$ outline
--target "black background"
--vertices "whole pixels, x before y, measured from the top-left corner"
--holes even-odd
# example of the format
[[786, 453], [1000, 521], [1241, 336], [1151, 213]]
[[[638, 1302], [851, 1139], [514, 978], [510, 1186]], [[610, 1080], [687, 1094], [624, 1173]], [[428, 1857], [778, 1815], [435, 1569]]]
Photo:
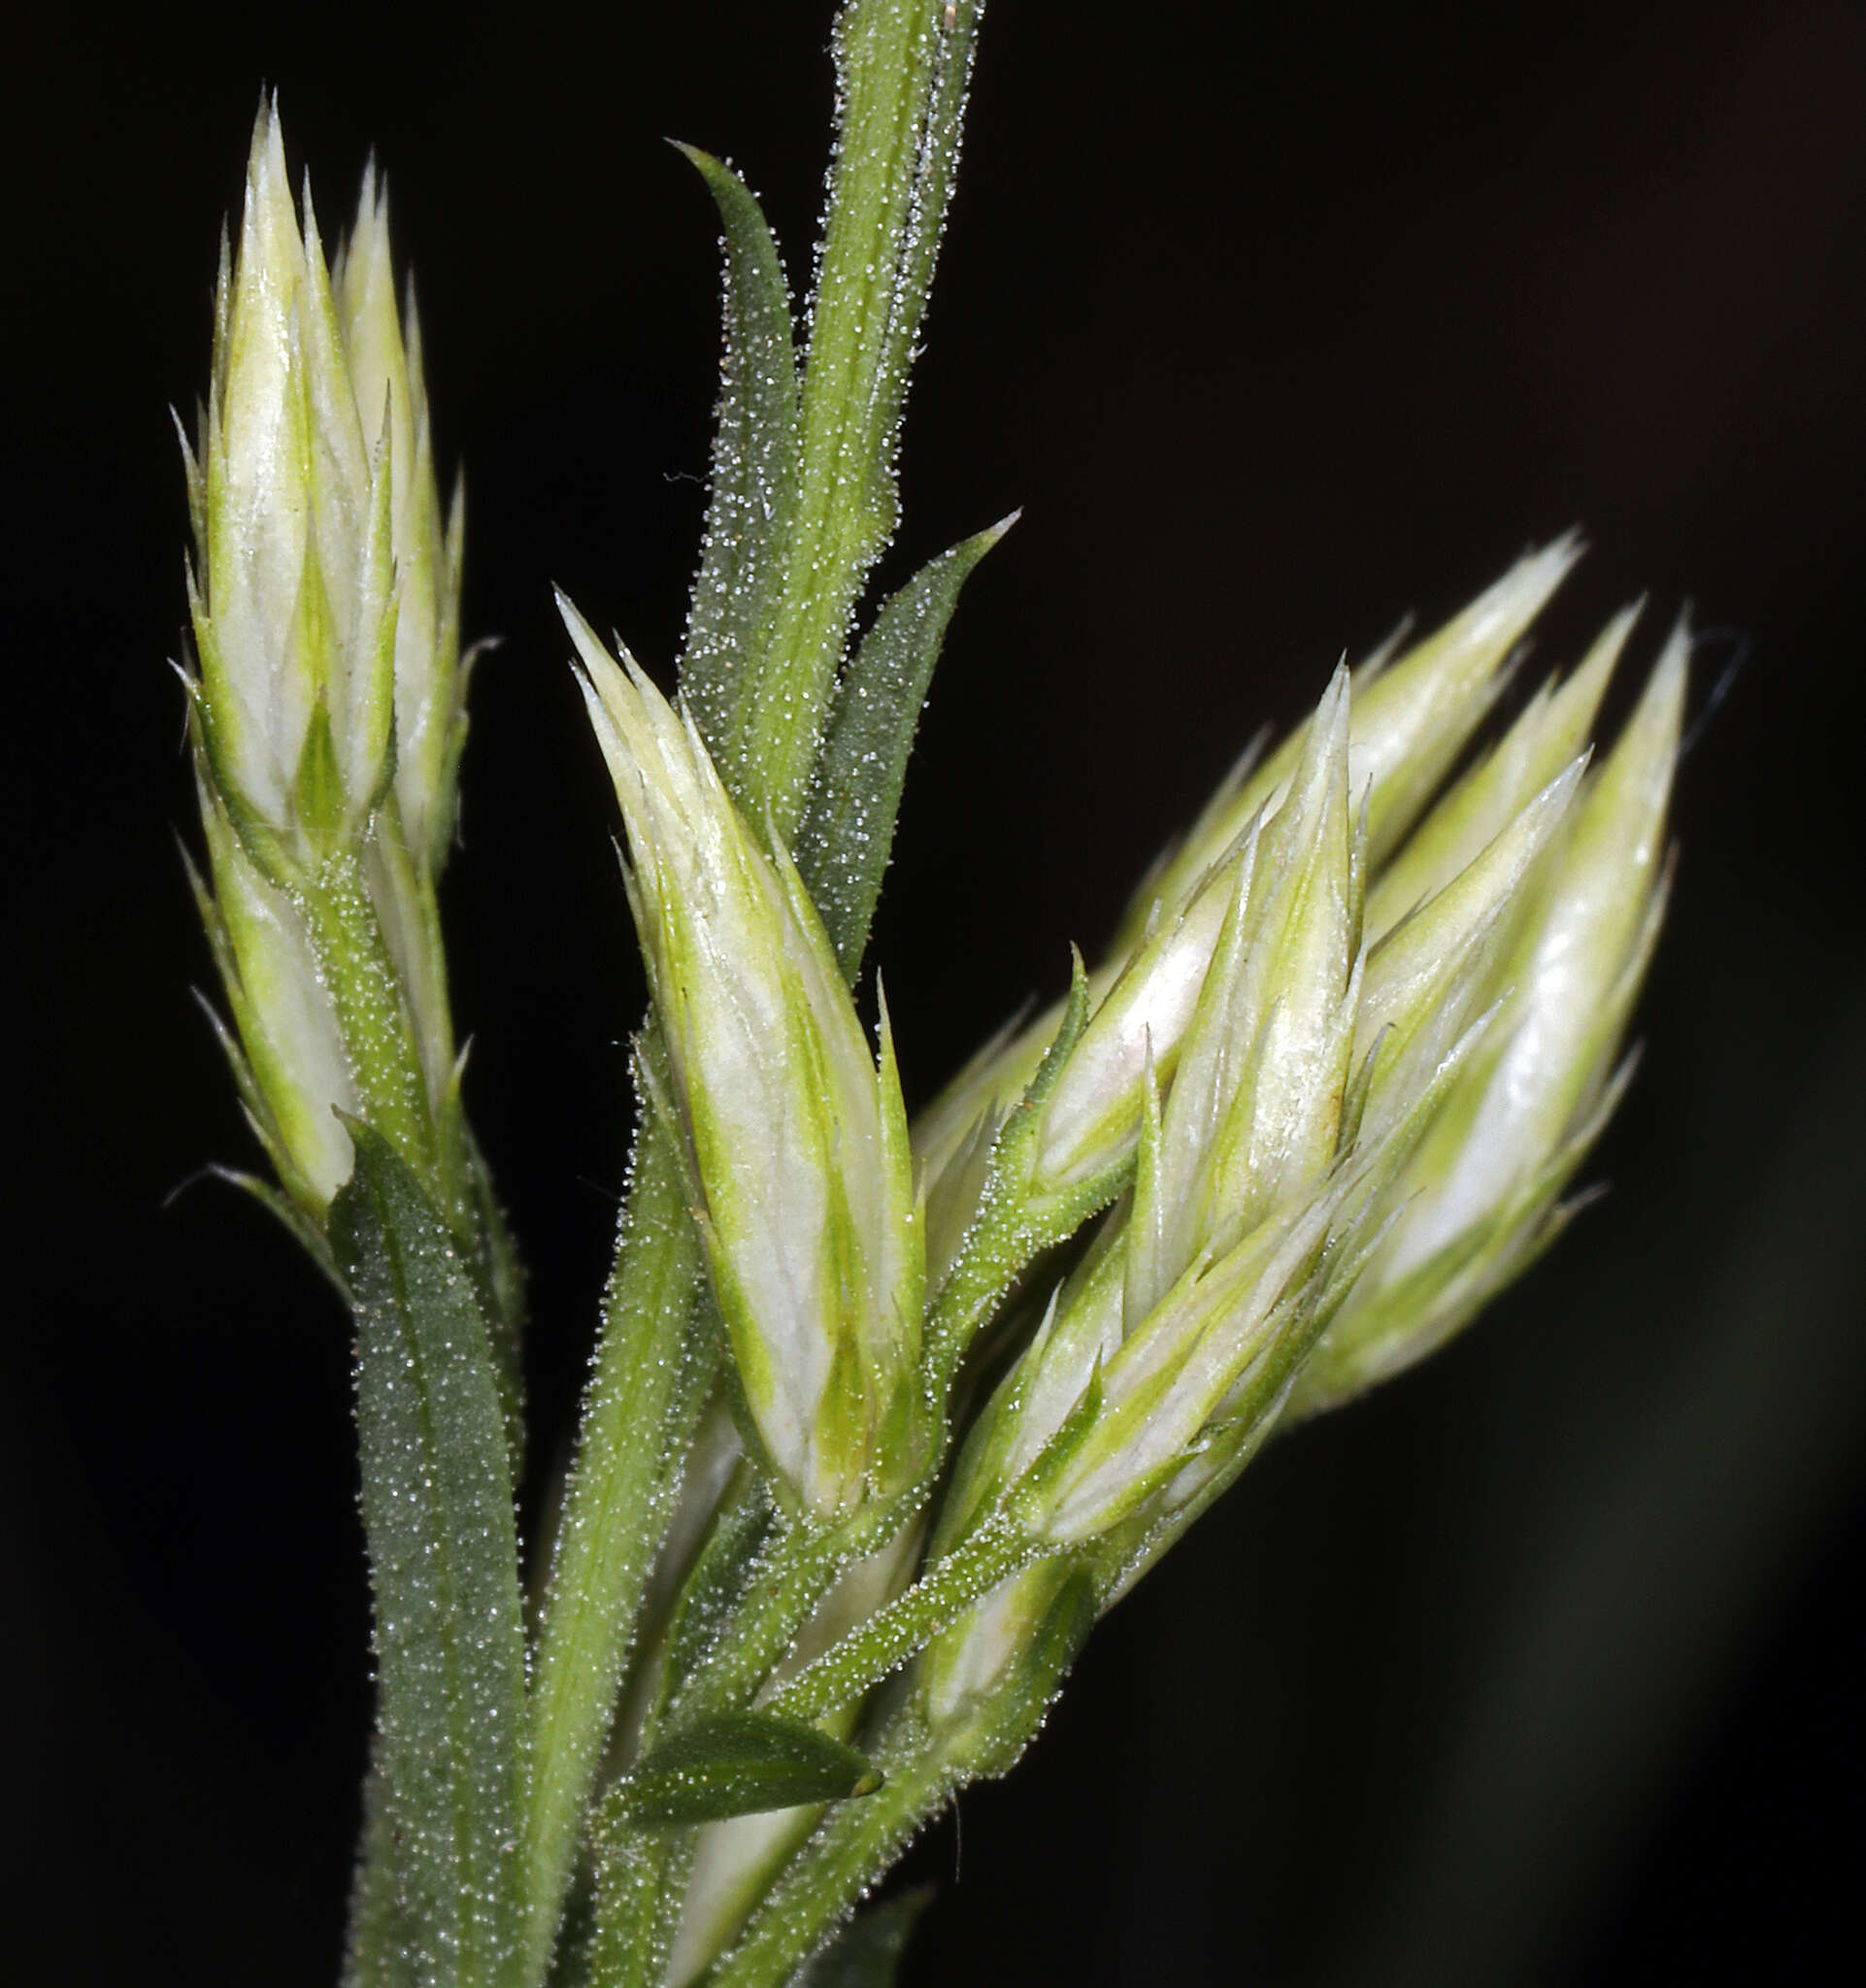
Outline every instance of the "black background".
[[[1405, 609], [1447, 613], [1530, 542], [1581, 521], [1595, 547], [1548, 622], [1539, 656], [1564, 661], [1622, 598], [1651, 589], [1642, 658], [1682, 601], [1751, 644], [1748, 667], [1683, 770], [1678, 906], [1642, 1015], [1647, 1063], [1592, 1171], [1615, 1190], [1483, 1328], [1428, 1370], [1274, 1451], [1098, 1637], [1033, 1760], [927, 1838], [911, 1868], [940, 1886], [910, 1981], [1638, 1981], [1720, 1961], [1792, 1979], [1860, 1928], [1863, 1484], [1861, 812], [1866, 19], [1857, 4], [1390, 10], [1002, 5], [986, 18], [964, 171], [906, 434], [906, 521], [883, 580], [1020, 503], [1026, 516], [967, 593], [924, 726], [877, 941], [913, 1101], [1025, 994], [1059, 989], [1071, 937], [1093, 952], [1139, 870], [1265, 716], [1286, 722]], [[344, 1319], [265, 1215], [212, 1184], [163, 1199], [207, 1162], [253, 1157], [189, 984], [211, 977], [169, 833], [193, 833], [176, 684], [184, 504], [168, 416], [205, 379], [213, 258], [264, 78], [334, 234], [372, 143], [390, 174], [399, 248], [418, 268], [442, 455], [470, 477], [469, 631], [505, 637], [476, 686], [462, 849], [445, 888], [471, 1105], [535, 1270], [534, 1407], [545, 1454], [571, 1427], [626, 1137], [623, 1042], [643, 997], [608, 841], [611, 805], [570, 688], [549, 581], [663, 668], [678, 639], [702, 500], [716, 331], [715, 226], [667, 133], [732, 154], [763, 194], [796, 277], [807, 271], [830, 107], [826, 3], [610, 10], [71, 13], [16, 43], [4, 147], [4, 810], [11, 1024], [9, 1318], [0, 1339], [0, 1635], [7, 1652], [6, 1947], [22, 1979], [331, 1980], [369, 1705]], [[1707, 644], [1700, 698], [1734, 647]]]

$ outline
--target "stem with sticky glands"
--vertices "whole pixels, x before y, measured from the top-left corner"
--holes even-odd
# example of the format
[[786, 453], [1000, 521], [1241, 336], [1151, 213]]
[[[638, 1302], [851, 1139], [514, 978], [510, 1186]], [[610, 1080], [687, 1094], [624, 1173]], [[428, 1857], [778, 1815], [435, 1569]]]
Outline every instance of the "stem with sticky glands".
[[788, 842], [800, 816], [851, 613], [869, 572], [894, 527], [895, 497], [889, 460], [943, 220], [971, 55], [982, 7], [977, 0], [853, 0], [839, 21], [835, 40], [843, 109], [801, 398], [801, 492], [771, 643], [746, 688], [738, 716], [740, 758], [757, 779], [777, 835]]
[[695, 1318], [703, 1268], [669, 1134], [653, 1114], [645, 1112], [582, 1426], [578, 1459], [569, 1482], [540, 1631], [531, 1699], [532, 1768], [525, 1848], [526, 1903], [524, 1980], [541, 1982], [546, 1972], [650, 1568], [677, 1498], [687, 1453], [713, 1373], [711, 1341]]

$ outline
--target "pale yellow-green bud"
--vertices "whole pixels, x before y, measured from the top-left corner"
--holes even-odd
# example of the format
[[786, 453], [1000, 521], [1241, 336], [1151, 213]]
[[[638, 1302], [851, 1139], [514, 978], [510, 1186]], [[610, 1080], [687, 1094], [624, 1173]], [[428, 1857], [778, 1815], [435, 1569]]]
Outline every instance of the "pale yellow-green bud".
[[294, 208], [276, 106], [263, 104], [252, 135], [237, 251], [222, 248], [211, 384], [194, 448], [183, 442], [195, 544], [187, 582], [198, 670], [187, 683], [214, 896], [202, 900], [244, 1054], [233, 1057], [249, 1108], [293, 1199], [318, 1216], [350, 1172], [350, 1143], [336, 1111], [368, 1116], [447, 1202], [461, 1188], [439, 1129], [456, 1073], [433, 885], [450, 837], [465, 677], [457, 653], [460, 510], [443, 524], [412, 305], [406, 341], [394, 295], [385, 204], [373, 172], [366, 177], [353, 234], [328, 270], [309, 195]]
[[460, 514], [443, 527], [417, 337], [405, 342], [392, 285], [385, 202], [369, 175], [352, 237], [329, 272], [307, 194], [302, 234], [291, 198], [279, 117], [267, 105], [254, 129], [237, 254], [221, 267], [212, 384], [197, 447], [186, 459], [198, 539], [190, 600], [201, 671], [196, 705], [213, 776], [236, 820], [288, 856], [308, 861], [360, 836], [380, 808], [392, 776], [403, 838], [429, 871], [444, 857], [462, 720], [457, 646]]
[[[1581, 555], [1573, 534], [1524, 557], [1442, 627], [1390, 662], [1383, 654], [1355, 673], [1350, 750], [1350, 789], [1367, 797], [1368, 862], [1376, 868], [1385, 862], [1491, 708], [1513, 651]], [[1180, 847], [1135, 897], [1117, 949], [1145, 925], [1156, 902], [1169, 907], [1179, 902], [1260, 808], [1271, 808], [1303, 748], [1300, 729], [1265, 760], [1215, 795]]]
[[[1319, 1028], [1345, 1056], [1348, 1038], [1339, 1011], [1358, 939], [1358, 860], [1347, 795], [1349, 679], [1344, 670], [1330, 686], [1319, 724], [1268, 825], [1255, 817], [1207, 873], [1183, 908], [1156, 922], [1119, 972], [1090, 980], [1091, 1016], [1043, 1099], [1024, 1194], [1038, 1208], [1118, 1172], [1135, 1153], [1142, 1135], [1148, 1072], [1161, 1086], [1170, 1081], [1202, 1002], [1236, 1000], [1233, 1031], [1268, 1031], [1278, 1044], [1253, 1066], [1266, 1072], [1253, 1105], [1227, 1146], [1224, 1167], [1267, 1167], [1266, 1145], [1313, 1144], [1315, 1134], [1279, 1120], [1310, 1095]], [[971, 1148], [954, 1141], [957, 1118], [937, 1106], [917, 1147], [937, 1196], [965, 1169]], [[1041, 1027], [1012, 1048], [1025, 1079], [1043, 1044]], [[1213, 955], [1222, 948], [1229, 963], [1215, 992]], [[1219, 1050], [1218, 1061], [1235, 1078], [1241, 1052]], [[1183, 1110], [1169, 1139], [1169, 1151], [1181, 1152]], [[1223, 1078], [1209, 1068], [1195, 1077], [1195, 1088]], [[1002, 1059], [986, 1080], [1002, 1084], [1009, 1067]], [[1208, 1018], [1203, 1031], [1209, 1045], [1216, 1030]]]
[[[1461, 868], [1584, 744], [1587, 725], [1613, 657], [1606, 638], [1532, 736], [1499, 751], [1499, 771], [1399, 885], [1415, 894], [1397, 903], [1381, 883], [1383, 866], [1490, 709], [1516, 646], [1580, 555], [1572, 534], [1522, 559], [1439, 630], [1390, 662], [1383, 652], [1353, 673], [1348, 734], [1348, 788], [1366, 817], [1363, 862], [1369, 874], [1368, 937], [1377, 938], [1400, 913]], [[1063, 1135], [1050, 1146], [1050, 1162], [1082, 1169], [1138, 1126], [1138, 1079], [1148, 1041], [1164, 1082], [1222, 922], [1229, 869], [1253, 819], [1274, 817], [1307, 746], [1306, 725], [1219, 788], [1181, 845], [1151, 873], [1137, 893], [1109, 960], [1089, 977], [1096, 1053], [1080, 1063], [1065, 1105], [1051, 1108]], [[915, 1150], [937, 1207], [946, 1177], [962, 1167], [980, 1122], [1006, 1111], [1034, 1075], [1062, 1016], [1056, 1008], [977, 1058], [915, 1123]]]
[[288, 1193], [301, 1205], [316, 1209], [327, 1204], [350, 1174], [350, 1141], [336, 1111], [355, 1112], [358, 1101], [337, 1016], [299, 906], [265, 877], [246, 852], [223, 809], [203, 783], [200, 800], [216, 891], [212, 898], [197, 876], [193, 880], [233, 1020], [235, 1037], [221, 1036], [239, 1080], [247, 1115]]
[[1126, 1248], [1124, 1309], [1130, 1319], [1143, 1318], [1199, 1256], [1220, 1250], [1322, 1177], [1336, 1154], [1357, 1007], [1360, 909], [1359, 842], [1349, 791], [1350, 689], [1347, 671], [1339, 671], [1312, 726], [1286, 795], [1269, 823], [1250, 830], [1232, 900], [1170, 1088], [1156, 1140], [1144, 1141]]
[[1510, 945], [1489, 969], [1483, 998], [1501, 1004], [1407, 1165], [1382, 1190], [1391, 1230], [1335, 1318], [1298, 1387], [1295, 1408], [1313, 1413], [1397, 1373], [1441, 1345], [1552, 1239], [1566, 1215], [1559, 1198], [1610, 1114], [1624, 1079], [1620, 1044], [1664, 910], [1663, 832], [1683, 712], [1688, 645], [1682, 623], [1671, 637], [1633, 717], [1605, 764], [1587, 776], [1557, 832], [1530, 874]]
[[675, 1103], [692, 1167], [699, 1220], [746, 1406], [783, 1495], [814, 1520], [845, 1516], [867, 1495], [912, 1481], [928, 1431], [919, 1358], [923, 1270], [921, 1215], [914, 1193], [904, 1110], [883, 1008], [878, 1066], [820, 921], [787, 853], [767, 851], [738, 813], [693, 726], [675, 712], [630, 660], [618, 667], [568, 603], [559, 603], [582, 663], [584, 698], [620, 802], [629, 846], [628, 889], [677, 1093]]
[[1092, 1548], [1103, 1587], [1118, 1578], [1133, 1551], [1208, 1489], [1214, 1476], [1256, 1445], [1277, 1417], [1311, 1340], [1316, 1308], [1352, 1244], [1330, 1240], [1363, 1170], [1347, 1162], [1313, 1194], [1290, 1199], [1216, 1258], [1202, 1254], [1151, 1309], [1130, 1314], [1125, 1302], [1125, 1252], [1132, 1231], [1117, 1222], [1107, 1242], [1056, 1295], [1037, 1334], [982, 1415], [962, 1457], [935, 1546], [948, 1551], [981, 1529], [999, 1529], [1050, 1551]]
[[[1560, 1184], [1544, 1163], [1552, 1150], [1573, 1166], [1577, 1122], [1592, 1125], [1651, 930], [1651, 867], [1675, 732], [1683, 649], [1676, 642], [1625, 741], [1588, 785], [1581, 744], [1625, 626], [1620, 622], [1563, 691], [1541, 701], [1422, 828], [1433, 858], [1414, 865], [1411, 909], [1364, 952], [1361, 880], [1367, 806], [1350, 802], [1355, 722], [1347, 672], [1339, 672], [1271, 799], [1194, 894], [1193, 909], [1221, 891], [1225, 908], [1168, 1055], [1156, 1056], [1145, 1028], [1119, 1028], [1122, 990], [1160, 947], [1156, 932], [1081, 1037], [1073, 1061], [1111, 1015], [1108, 1044], [1141, 1036], [1126, 1061], [1105, 1050], [1090, 1069], [1106, 1092], [1099, 1114], [1076, 1110], [1104, 1147], [1117, 1134], [1137, 1146], [1132, 1191], [1064, 1287], [974, 1433], [941, 1531], [943, 1548], [987, 1521], [1059, 1548], [1098, 1548], [1099, 1580], [1116, 1592], [1249, 1456], [1317, 1360], [1324, 1370], [1342, 1345], [1363, 1362], [1362, 1293], [1427, 1264], [1404, 1288], [1407, 1345], [1435, 1343], [1520, 1264], [1512, 1237], [1536, 1232]], [[1485, 1229], [1480, 1276], [1465, 1276], [1470, 1249], [1447, 1258], [1432, 1222], [1462, 1232], [1491, 1209], [1481, 1182], [1492, 1174], [1514, 1227]], [[1038, 1111], [1067, 1094], [1068, 1063]]]

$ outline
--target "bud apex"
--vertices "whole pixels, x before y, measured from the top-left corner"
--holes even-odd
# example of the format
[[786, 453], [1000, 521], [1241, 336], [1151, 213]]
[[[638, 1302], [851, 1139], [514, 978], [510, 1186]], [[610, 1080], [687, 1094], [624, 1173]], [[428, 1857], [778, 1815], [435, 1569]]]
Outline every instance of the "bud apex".
[[789, 1501], [817, 1521], [847, 1514], [868, 1491], [912, 1480], [925, 1421], [918, 1363], [924, 1258], [900, 1091], [883, 1008], [879, 1067], [872, 1057], [823, 927], [786, 853], [766, 854], [738, 813], [698, 736], [626, 656], [619, 668], [567, 602], [559, 603], [583, 666], [583, 694], [622, 809], [631, 861], [626, 877], [695, 1177], [697, 1210], [748, 1411]]
[[[1350, 764], [1350, 792], [1367, 797], [1368, 858], [1376, 866], [1386, 859], [1491, 707], [1513, 649], [1581, 555], [1573, 534], [1524, 557], [1439, 630], [1389, 663], [1383, 652], [1355, 672]], [[1302, 749], [1304, 734], [1298, 730], [1263, 762], [1219, 787], [1179, 850], [1147, 882], [1129, 910], [1117, 951], [1130, 945], [1154, 904], [1175, 905], [1260, 810], [1273, 807]]]
[[295, 860], [309, 863], [361, 839], [395, 774], [404, 833], [426, 867], [438, 868], [451, 812], [449, 745], [460, 732], [457, 646], [458, 540], [443, 533], [417, 363], [411, 374], [390, 286], [385, 210], [369, 180], [353, 241], [329, 273], [307, 192], [302, 235], [291, 199], [279, 118], [268, 103], [254, 127], [237, 256], [222, 263], [212, 388], [188, 474], [197, 543], [189, 593], [201, 672], [197, 710], [213, 778], [237, 825], [262, 825]]
[[[1581, 554], [1572, 534], [1525, 557], [1444, 626], [1389, 664], [1383, 651], [1354, 672], [1348, 738], [1348, 788], [1357, 808], [1365, 803], [1365, 847], [1358, 859], [1372, 877], [1367, 928], [1371, 940], [1466, 865], [1584, 745], [1587, 726], [1631, 615], [1611, 628], [1569, 686], [1536, 706], [1494, 756], [1487, 782], [1476, 776], [1441, 806], [1447, 812], [1422, 861], [1395, 860], [1396, 885], [1386, 883], [1380, 868], [1489, 710], [1514, 648]], [[1305, 726], [1260, 762], [1248, 758], [1213, 798], [1179, 849], [1152, 871], [1132, 903], [1111, 957], [1089, 979], [1095, 1017], [1051, 1114], [1058, 1131], [1047, 1147], [1048, 1162], [1074, 1177], [1137, 1128], [1137, 1085], [1148, 1039], [1164, 1082], [1228, 901], [1226, 876], [1253, 820], [1273, 817], [1308, 745]], [[1055, 1033], [1061, 1011], [1052, 1010], [968, 1068], [916, 1123], [916, 1150], [931, 1182], [959, 1161], [980, 1119], [1016, 1102]], [[1118, 1094], [1126, 1101], [1106, 1119], [1100, 1115]]]
[[1540, 685], [1500, 743], [1433, 808], [1383, 868], [1368, 896], [1369, 940], [1378, 942], [1410, 911], [1445, 886], [1505, 830], [1537, 794], [1587, 749], [1600, 701], [1639, 612], [1632, 606], [1611, 620], [1575, 673], [1558, 687], [1547, 681]]

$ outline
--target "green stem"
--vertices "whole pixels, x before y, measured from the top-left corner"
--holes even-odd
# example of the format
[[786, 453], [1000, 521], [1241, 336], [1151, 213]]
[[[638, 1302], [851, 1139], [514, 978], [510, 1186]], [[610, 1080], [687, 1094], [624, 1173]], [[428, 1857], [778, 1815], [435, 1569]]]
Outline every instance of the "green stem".
[[386, 1138], [443, 1207], [452, 1209], [458, 1198], [456, 1184], [443, 1179], [435, 1120], [406, 996], [370, 897], [360, 854], [347, 849], [319, 863], [314, 879], [296, 893], [336, 1008], [342, 1036], [359, 1095], [360, 1115]]
[[957, 1617], [958, 1612], [1034, 1558], [1038, 1550], [1019, 1531], [999, 1523], [983, 1527], [927, 1572], [919, 1581], [843, 1639], [773, 1697], [767, 1708], [774, 1713], [811, 1722], [844, 1706], [885, 1677]]
[[593, 1833], [596, 1883], [594, 1930], [589, 1951], [589, 1988], [661, 1988], [695, 1833], [691, 1828], [649, 1832], [631, 1829], [605, 1808], [599, 1809]]
[[799, 1527], [773, 1542], [760, 1564], [743, 1604], [709, 1655], [662, 1714], [661, 1724], [671, 1729], [691, 1713], [738, 1707], [749, 1703], [785, 1654], [805, 1621], [844, 1569], [888, 1541], [906, 1521], [906, 1510], [894, 1500], [883, 1507], [865, 1510], [841, 1525], [815, 1531]]
[[[1088, 1569], [1059, 1559], [1046, 1561], [1025, 1584], [1022, 1626], [999, 1648], [990, 1682], [938, 1710], [940, 1663], [925, 1658], [911, 1675], [870, 1755], [886, 1778], [872, 1796], [834, 1805], [749, 1921], [736, 1945], [706, 1977], [707, 1988], [777, 1988], [821, 1945], [828, 1931], [883, 1873], [908, 1839], [964, 1782], [1006, 1773], [1033, 1738], [1094, 1620], [1093, 1584]], [[946, 1648], [949, 1682], [955, 1658], [963, 1670], [967, 1636], [982, 1631], [1000, 1646], [1006, 1627], [975, 1612], [943, 1625], [955, 1647]]]
[[712, 1371], [709, 1346], [699, 1346], [693, 1325], [702, 1269], [698, 1242], [686, 1214], [678, 1163], [665, 1130], [648, 1113], [638, 1137], [632, 1185], [605, 1305], [605, 1320], [565, 1504], [540, 1633], [531, 1697], [532, 1770], [525, 1840], [524, 1981], [537, 1984], [545, 1975], [650, 1568], [668, 1523]]
[[[816, 1532], [800, 1526], [772, 1544], [743, 1607], [680, 1700], [667, 1713], [670, 1724], [690, 1710], [749, 1704], [789, 1648], [799, 1629], [846, 1565], [884, 1546], [923, 1508], [950, 1448], [950, 1430], [941, 1429], [917, 1480], [902, 1492], [838, 1525]], [[950, 1399], [958, 1363], [980, 1325], [990, 1315], [1015, 1278], [1039, 1249], [1058, 1239], [1025, 1225], [1015, 1210], [983, 1223], [936, 1302], [927, 1329], [929, 1391], [942, 1402]], [[999, 1551], [997, 1533], [983, 1533], [980, 1553]], [[1016, 1553], [1027, 1558], [1029, 1547], [1020, 1541]]]
[[742, 760], [768, 804], [777, 835], [787, 843], [798, 824], [852, 609], [868, 573], [894, 527], [896, 503], [889, 460], [943, 218], [979, 8], [978, 0], [852, 0], [838, 20], [835, 41], [842, 111], [801, 400], [801, 491], [770, 644], [740, 713]]
[[356, 1125], [354, 1175], [330, 1210], [331, 1244], [353, 1298], [362, 1508], [371, 1563], [379, 1688], [380, 1807], [374, 1798], [351, 1939], [351, 1976], [358, 1981], [395, 1980], [397, 1944], [414, 1952], [414, 1976], [441, 1988], [509, 1988], [523, 1909], [516, 1846], [521, 1832], [525, 1785], [523, 1625], [517, 1586], [516, 1532], [503, 1415], [481, 1304], [438, 1209], [401, 1155], [371, 1126]]
[[[518, 1344], [522, 1322], [522, 1277], [483, 1165], [454, 1097], [432, 1092], [433, 1073], [424, 1065], [414, 1008], [424, 1002], [428, 1031], [449, 1039], [444, 968], [430, 892], [415, 908], [418, 933], [402, 935], [417, 956], [398, 963], [372, 892], [368, 851], [353, 847], [327, 856], [294, 891], [333, 1002], [356, 1087], [361, 1119], [398, 1154], [458, 1242], [492, 1360], [508, 1463], [487, 1483], [502, 1486], [506, 1527], [510, 1525], [511, 1479], [522, 1454]], [[348, 1971], [354, 1981], [396, 1981], [409, 1977], [408, 1948], [431, 1936], [432, 1928], [411, 1926], [387, 1811], [409, 1764], [389, 1751], [372, 1773], [380, 1780], [359, 1848]], [[363, 1265], [346, 1264], [360, 1305], [366, 1287], [429, 1243], [418, 1223], [411, 1225], [407, 1198], [377, 1192], [372, 1212], [384, 1254]], [[365, 1508], [380, 1595], [386, 1549], [379, 1537], [395, 1503], [378, 1496], [366, 1468]], [[359, 1310], [359, 1415], [370, 1398], [376, 1363], [400, 1356], [365, 1330]], [[383, 1717], [392, 1720], [393, 1680], [385, 1661], [383, 1669]], [[420, 881], [404, 861], [402, 874], [387, 880], [417, 896]], [[497, 1552], [476, 1577], [503, 1584]], [[429, 1444], [451, 1442], [457, 1430], [425, 1432]], [[409, 1339], [414, 1367], [418, 1373], [423, 1358]], [[424, 996], [411, 988], [410, 974], [422, 982]], [[438, 1482], [431, 1457], [425, 1484]], [[427, 1665], [432, 1650], [412, 1659]]]
[[962, 1777], [916, 1717], [899, 1716], [873, 1755], [886, 1778], [873, 1795], [836, 1805], [750, 1918], [737, 1943], [705, 1976], [706, 1988], [779, 1988], [822, 1943], [827, 1933], [931, 1815], [939, 1811]]

